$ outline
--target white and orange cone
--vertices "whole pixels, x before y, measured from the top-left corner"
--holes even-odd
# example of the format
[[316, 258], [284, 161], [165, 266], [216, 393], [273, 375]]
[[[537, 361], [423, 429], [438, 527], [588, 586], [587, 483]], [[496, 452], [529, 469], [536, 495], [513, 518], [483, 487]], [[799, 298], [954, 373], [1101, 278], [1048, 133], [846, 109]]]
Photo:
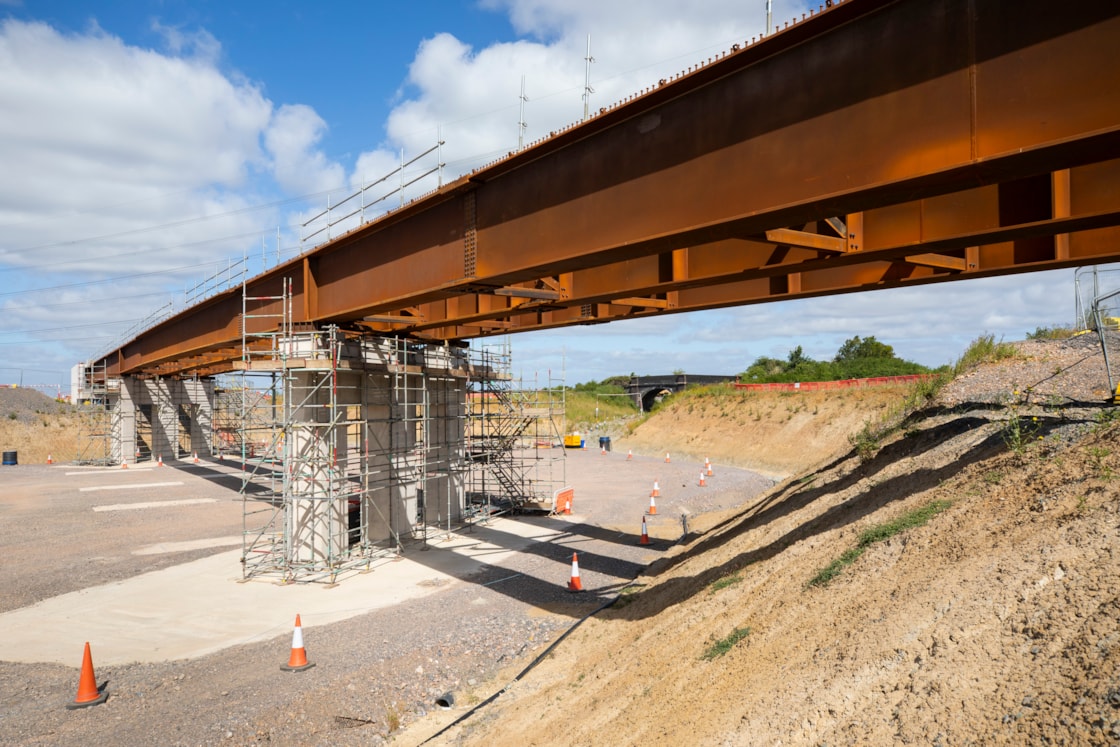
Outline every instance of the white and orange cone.
[[74, 700], [66, 705], [66, 709], [76, 709], [88, 707], [104, 703], [108, 697], [108, 692], [100, 692], [96, 683], [89, 642], [85, 644], [77, 694]]
[[279, 667], [285, 671], [303, 671], [314, 666], [314, 664], [308, 662], [302, 636], [302, 629], [300, 615], [296, 614], [290, 657], [288, 663]]
[[48, 454], [47, 461], [46, 463], [49, 465], [53, 464], [53, 456], [50, 454]]
[[565, 504], [563, 512], [566, 516], [571, 514], [571, 497], [565, 499]]
[[632, 450], [628, 450], [627, 460], [629, 461], [632, 460], [633, 454], [632, 455]]
[[607, 452], [605, 446], [602, 446], [601, 449], [601, 455], [606, 455]]
[[642, 518], [641, 532], [640, 545], [649, 545], [650, 543], [648, 532], [646, 519], [644, 515]]
[[657, 479], [655, 478], [653, 485], [651, 496], [655, 497], [660, 496], [659, 483]]
[[157, 464], [158, 467], [162, 467], [164, 466], [162, 458], [162, 455], [158, 455], [158, 459]]
[[705, 473], [701, 470], [699, 477], [699, 486], [701, 487], [705, 487], [706, 485], [705, 477]]
[[197, 464], [201, 463], [200, 462], [199, 458], [196, 451], [194, 454], [193, 452], [193, 463]]
[[705, 461], [705, 469], [707, 476], [712, 476], [713, 473], [711, 464], [708, 458], [706, 456]]
[[127, 469], [128, 468], [128, 464], [127, 461], [122, 460], [121, 468], [123, 469]]
[[582, 587], [578, 563], [578, 558], [576, 553], [573, 553], [571, 568], [571, 576], [568, 587], [568, 590], [574, 592], [582, 591]]
[[666, 452], [665, 459], [665, 463], [670, 463], [670, 456], [669, 452]]
[[650, 501], [650, 506], [648, 511], [649, 515], [656, 515], [657, 511], [655, 499], [655, 496], [651, 494]]

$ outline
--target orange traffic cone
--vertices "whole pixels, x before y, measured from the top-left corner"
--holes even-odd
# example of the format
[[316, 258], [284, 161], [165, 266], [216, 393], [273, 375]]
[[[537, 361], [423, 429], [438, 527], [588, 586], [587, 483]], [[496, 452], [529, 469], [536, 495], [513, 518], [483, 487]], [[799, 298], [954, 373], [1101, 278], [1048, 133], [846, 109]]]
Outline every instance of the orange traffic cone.
[[629, 461], [632, 460], [633, 455], [632, 454], [632, 450], [628, 450], [627, 460]]
[[201, 463], [200, 462], [199, 458], [196, 451], [193, 455], [193, 463], [197, 464]]
[[157, 466], [161, 467], [165, 466], [163, 464], [162, 455], [159, 455], [158, 457]]
[[650, 544], [647, 528], [646, 518], [643, 515], [642, 520], [641, 532], [640, 545], [646, 545]]
[[706, 456], [705, 461], [705, 468], [707, 476], [712, 476], [713, 473], [711, 464], [708, 458]]
[[604, 445], [602, 448], [601, 446], [601, 455], [606, 455], [606, 449]]
[[702, 487], [706, 487], [705, 474], [702, 470], [699, 477], [699, 486]]
[[670, 456], [669, 452], [666, 452], [665, 459], [665, 463], [670, 463]]
[[573, 592], [582, 591], [582, 587], [579, 570], [577, 554], [573, 553], [571, 569], [571, 578], [568, 586], [568, 590]]
[[565, 505], [563, 513], [566, 515], [571, 515], [571, 497], [565, 499]]
[[651, 494], [650, 501], [650, 506], [648, 511], [649, 515], [656, 515], [657, 511], [655, 499], [655, 496]]
[[303, 642], [301, 621], [299, 613], [296, 616], [289, 662], [285, 665], [281, 665], [281, 669], [285, 671], [303, 671], [314, 666], [314, 664], [308, 662]]
[[49, 453], [47, 459], [47, 464], [49, 465], [53, 464], [53, 456]]
[[100, 704], [106, 701], [108, 697], [108, 692], [100, 692], [97, 686], [91, 656], [90, 646], [87, 641], [85, 644], [77, 694], [74, 700], [65, 706], [69, 709], [76, 709], [88, 707]]
[[127, 469], [129, 467], [128, 466], [127, 462], [122, 460], [121, 468], [123, 469]]
[[655, 478], [651, 495], [654, 497], [658, 497], [660, 495], [659, 486], [658, 480]]

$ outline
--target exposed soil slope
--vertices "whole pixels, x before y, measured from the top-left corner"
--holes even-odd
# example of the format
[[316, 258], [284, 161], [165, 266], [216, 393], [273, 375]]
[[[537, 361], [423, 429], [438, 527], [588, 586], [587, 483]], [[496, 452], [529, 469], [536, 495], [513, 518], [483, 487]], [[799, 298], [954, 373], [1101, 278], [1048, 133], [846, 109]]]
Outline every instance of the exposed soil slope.
[[706, 457], [717, 463], [734, 465], [776, 477], [784, 477], [848, 448], [848, 436], [858, 431], [870, 420], [878, 420], [909, 391], [905, 387], [889, 386], [865, 389], [803, 392], [747, 392], [724, 387], [712, 387], [701, 395], [668, 400], [629, 436], [620, 439], [619, 449], [632, 449], [637, 453], [656, 455], [669, 449], [686, 458], [701, 460]]
[[[1017, 358], [980, 369], [862, 453], [852, 447], [825, 465], [786, 481], [746, 508], [708, 519], [710, 529], [690, 536], [640, 577], [631, 594], [584, 623], [543, 661], [494, 701], [432, 740], [431, 744], [541, 745], [656, 744], [1115, 744], [1120, 738], [1120, 430], [1115, 409], [1092, 403], [1102, 370], [1090, 368], [1092, 348], [1082, 342], [1027, 346]], [[809, 584], [821, 570], [860, 544], [861, 534], [933, 503], [944, 509], [921, 525], [870, 545], [826, 585]], [[422, 721], [423, 729], [402, 734], [401, 744], [419, 743], [438, 728]], [[1052, 390], [1037, 398], [1038, 371], [1044, 371]], [[667, 426], [687, 439], [688, 428]], [[728, 637], [749, 630], [736, 644]]]
[[49, 455], [56, 462], [70, 461], [76, 457], [79, 449], [81, 430], [76, 409], [65, 403], [61, 403], [30, 388], [0, 387], [0, 447], [5, 451], [16, 451], [19, 464], [45, 464]]

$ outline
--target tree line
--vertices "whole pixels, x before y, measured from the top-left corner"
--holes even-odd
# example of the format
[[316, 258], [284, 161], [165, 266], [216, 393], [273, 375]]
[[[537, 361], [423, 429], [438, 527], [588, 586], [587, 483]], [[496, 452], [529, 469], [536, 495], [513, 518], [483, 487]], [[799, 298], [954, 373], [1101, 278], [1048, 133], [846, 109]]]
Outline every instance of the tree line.
[[845, 341], [831, 360], [819, 361], [806, 356], [801, 346], [794, 347], [785, 360], [763, 356], [756, 359], [747, 370], [739, 374], [740, 381], [748, 383], [787, 383], [803, 381], [830, 381], [848, 379], [931, 373], [931, 368], [896, 357], [892, 346], [878, 341], [873, 335], [863, 338], [856, 336]]

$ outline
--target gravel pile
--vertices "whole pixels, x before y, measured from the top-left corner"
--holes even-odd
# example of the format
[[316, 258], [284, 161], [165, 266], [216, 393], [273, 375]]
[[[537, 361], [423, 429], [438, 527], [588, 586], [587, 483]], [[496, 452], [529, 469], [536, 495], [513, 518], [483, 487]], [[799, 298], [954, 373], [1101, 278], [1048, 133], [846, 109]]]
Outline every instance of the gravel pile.
[[61, 403], [33, 389], [6, 387], [0, 387], [0, 417], [21, 422], [32, 422], [40, 415], [70, 412], [74, 409], [68, 403]]
[[947, 385], [940, 394], [940, 403], [952, 407], [967, 403], [993, 403], [1004, 404], [1016, 401], [1035, 405], [1100, 404], [1110, 397], [1109, 380], [1098, 336], [1092, 332], [1064, 340], [1028, 341], [1013, 343], [1019, 352], [1016, 356], [977, 368], [958, 377]]

